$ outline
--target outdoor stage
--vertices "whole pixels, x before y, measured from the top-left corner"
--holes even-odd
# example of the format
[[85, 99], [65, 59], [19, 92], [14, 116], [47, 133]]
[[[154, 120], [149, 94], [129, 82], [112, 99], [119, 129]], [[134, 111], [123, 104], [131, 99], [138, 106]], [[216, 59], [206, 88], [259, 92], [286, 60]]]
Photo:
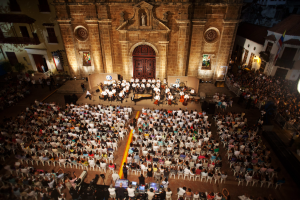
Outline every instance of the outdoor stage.
[[[176, 101], [177, 105], [171, 104], [173, 105], [169, 105], [168, 106], [167, 101], [162, 101], [163, 103], [158, 106], [154, 104], [154, 101], [150, 99], [144, 99], [137, 102], [136, 101], [136, 106], [135, 104], [131, 99], [133, 93], [131, 92], [128, 97], [123, 100], [122, 106], [129, 106], [133, 108], [135, 110], [140, 110], [143, 108], [147, 108], [172, 109], [172, 110], [181, 108], [183, 110], [194, 110], [201, 111], [201, 104], [199, 100], [197, 103], [193, 102], [188, 102], [188, 106], [183, 106], [181, 102], [180, 103], [178, 98]], [[107, 100], [106, 101], [102, 100], [99, 99], [100, 92], [96, 93], [94, 89], [91, 93], [92, 93], [92, 98], [90, 101], [89, 98], [85, 98], [85, 93], [78, 99], [77, 104], [81, 105], [82, 104], [90, 104], [115, 105], [121, 105], [121, 101], [115, 101], [111, 102]]]

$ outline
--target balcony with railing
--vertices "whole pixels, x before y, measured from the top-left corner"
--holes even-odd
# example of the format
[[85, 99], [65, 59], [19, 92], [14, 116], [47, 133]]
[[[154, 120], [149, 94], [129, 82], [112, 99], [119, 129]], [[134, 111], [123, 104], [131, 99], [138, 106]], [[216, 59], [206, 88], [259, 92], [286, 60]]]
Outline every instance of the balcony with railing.
[[31, 33], [33, 34], [33, 38], [27, 37], [4, 37], [4, 36], [0, 34], [0, 43], [17, 44], [27, 44], [27, 45], [31, 44], [36, 45], [40, 44], [40, 41], [36, 33]]

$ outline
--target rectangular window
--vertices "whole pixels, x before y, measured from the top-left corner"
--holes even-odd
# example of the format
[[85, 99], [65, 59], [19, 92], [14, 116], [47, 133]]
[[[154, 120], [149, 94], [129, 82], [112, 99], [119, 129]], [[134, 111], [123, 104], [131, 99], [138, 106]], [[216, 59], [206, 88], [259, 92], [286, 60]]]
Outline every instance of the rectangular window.
[[48, 35], [48, 43], [58, 43], [57, 38], [55, 34], [55, 32], [54, 28], [46, 28]]
[[203, 55], [202, 66], [202, 70], [210, 70], [211, 68], [211, 56], [207, 54], [205, 54]]
[[266, 49], [266, 52], [270, 53], [271, 50], [273, 46], [273, 43], [272, 42], [268, 42]]
[[23, 37], [25, 37], [29, 38], [29, 34], [26, 26], [21, 26], [19, 27], [21, 32], [21, 33]]
[[51, 12], [50, 9], [49, 5], [47, 0], [39, 0], [39, 6], [38, 4], [39, 8], [39, 11], [42, 12]]
[[9, 7], [11, 12], [21, 12], [20, 6], [19, 5], [16, 0], [9, 0]]
[[91, 59], [90, 52], [83, 52], [83, 66], [91, 66]]
[[8, 58], [11, 65], [14, 66], [19, 63], [17, 58], [14, 52], [6, 52], [6, 54]]

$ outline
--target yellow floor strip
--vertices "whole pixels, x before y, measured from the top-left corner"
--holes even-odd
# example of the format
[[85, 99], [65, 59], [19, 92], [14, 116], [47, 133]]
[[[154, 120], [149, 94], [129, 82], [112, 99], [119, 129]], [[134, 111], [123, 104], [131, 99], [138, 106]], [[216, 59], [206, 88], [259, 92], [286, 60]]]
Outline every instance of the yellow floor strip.
[[55, 93], [58, 89], [55, 90], [47, 96], [42, 100], [40, 101], [42, 102], [48, 98], [50, 96]]
[[[132, 138], [133, 134], [135, 130], [131, 130], [129, 134], [129, 135], [126, 146], [122, 161], [120, 165], [119, 174], [120, 179], [122, 179], [123, 175], [123, 166], [124, 162], [128, 161], [127, 160], [128, 153], [130, 146], [130, 145]], [[139, 117], [140, 111], [138, 111], [135, 118], [137, 119]]]

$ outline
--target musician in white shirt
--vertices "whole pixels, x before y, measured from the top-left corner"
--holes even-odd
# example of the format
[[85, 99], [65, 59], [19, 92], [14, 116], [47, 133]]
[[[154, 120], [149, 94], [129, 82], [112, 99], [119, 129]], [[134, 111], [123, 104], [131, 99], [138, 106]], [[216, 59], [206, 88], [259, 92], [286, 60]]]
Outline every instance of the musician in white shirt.
[[107, 97], [107, 93], [104, 89], [101, 94], [101, 96], [102, 94], [105, 101]]
[[132, 83], [132, 89], [134, 93], [135, 91], [136, 84], [134, 83]]
[[161, 82], [159, 78], [155, 81], [158, 83], [160, 83]]
[[170, 89], [167, 87], [166, 86], [165, 92], [166, 94], [170, 92]]
[[134, 78], [132, 77], [130, 81], [132, 83], [134, 83]]
[[154, 98], [154, 99], [159, 101], [160, 99], [160, 95], [157, 93], [155, 97]]
[[148, 79], [148, 82], [151, 83], [151, 79]]
[[143, 83], [142, 82], [141, 87], [145, 89], [145, 84]]
[[143, 83], [146, 83], [146, 79], [144, 77], [142, 80]]
[[168, 100], [173, 100], [173, 95], [170, 93], [169, 92]]
[[151, 84], [148, 82], [146, 85], [147, 93], [149, 93], [150, 92]]
[[122, 90], [119, 94], [120, 100], [121, 98], [121, 103], [122, 103], [124, 96], [124, 92]]
[[184, 99], [188, 100], [189, 99], [189, 95], [187, 93], [184, 97]]
[[156, 83], [156, 81], [153, 77], [152, 82], [152, 83]]
[[192, 96], [195, 95], [195, 90], [193, 89], [192, 88], [190, 92]]
[[112, 91], [109, 91], [108, 94], [109, 100], [112, 101], [113, 94]]
[[167, 84], [167, 82], [166, 77], [163, 81], [163, 84]]
[[135, 82], [138, 83], [139, 81], [138, 77], [137, 79], [136, 77]]
[[90, 94], [89, 90], [87, 90], [86, 95], [87, 96], [84, 98], [89, 98], [91, 101], [91, 92]]
[[140, 87], [140, 84], [138, 83], [136, 83], [136, 87]]
[[184, 92], [182, 91], [180, 91], [180, 96], [184, 96]]

